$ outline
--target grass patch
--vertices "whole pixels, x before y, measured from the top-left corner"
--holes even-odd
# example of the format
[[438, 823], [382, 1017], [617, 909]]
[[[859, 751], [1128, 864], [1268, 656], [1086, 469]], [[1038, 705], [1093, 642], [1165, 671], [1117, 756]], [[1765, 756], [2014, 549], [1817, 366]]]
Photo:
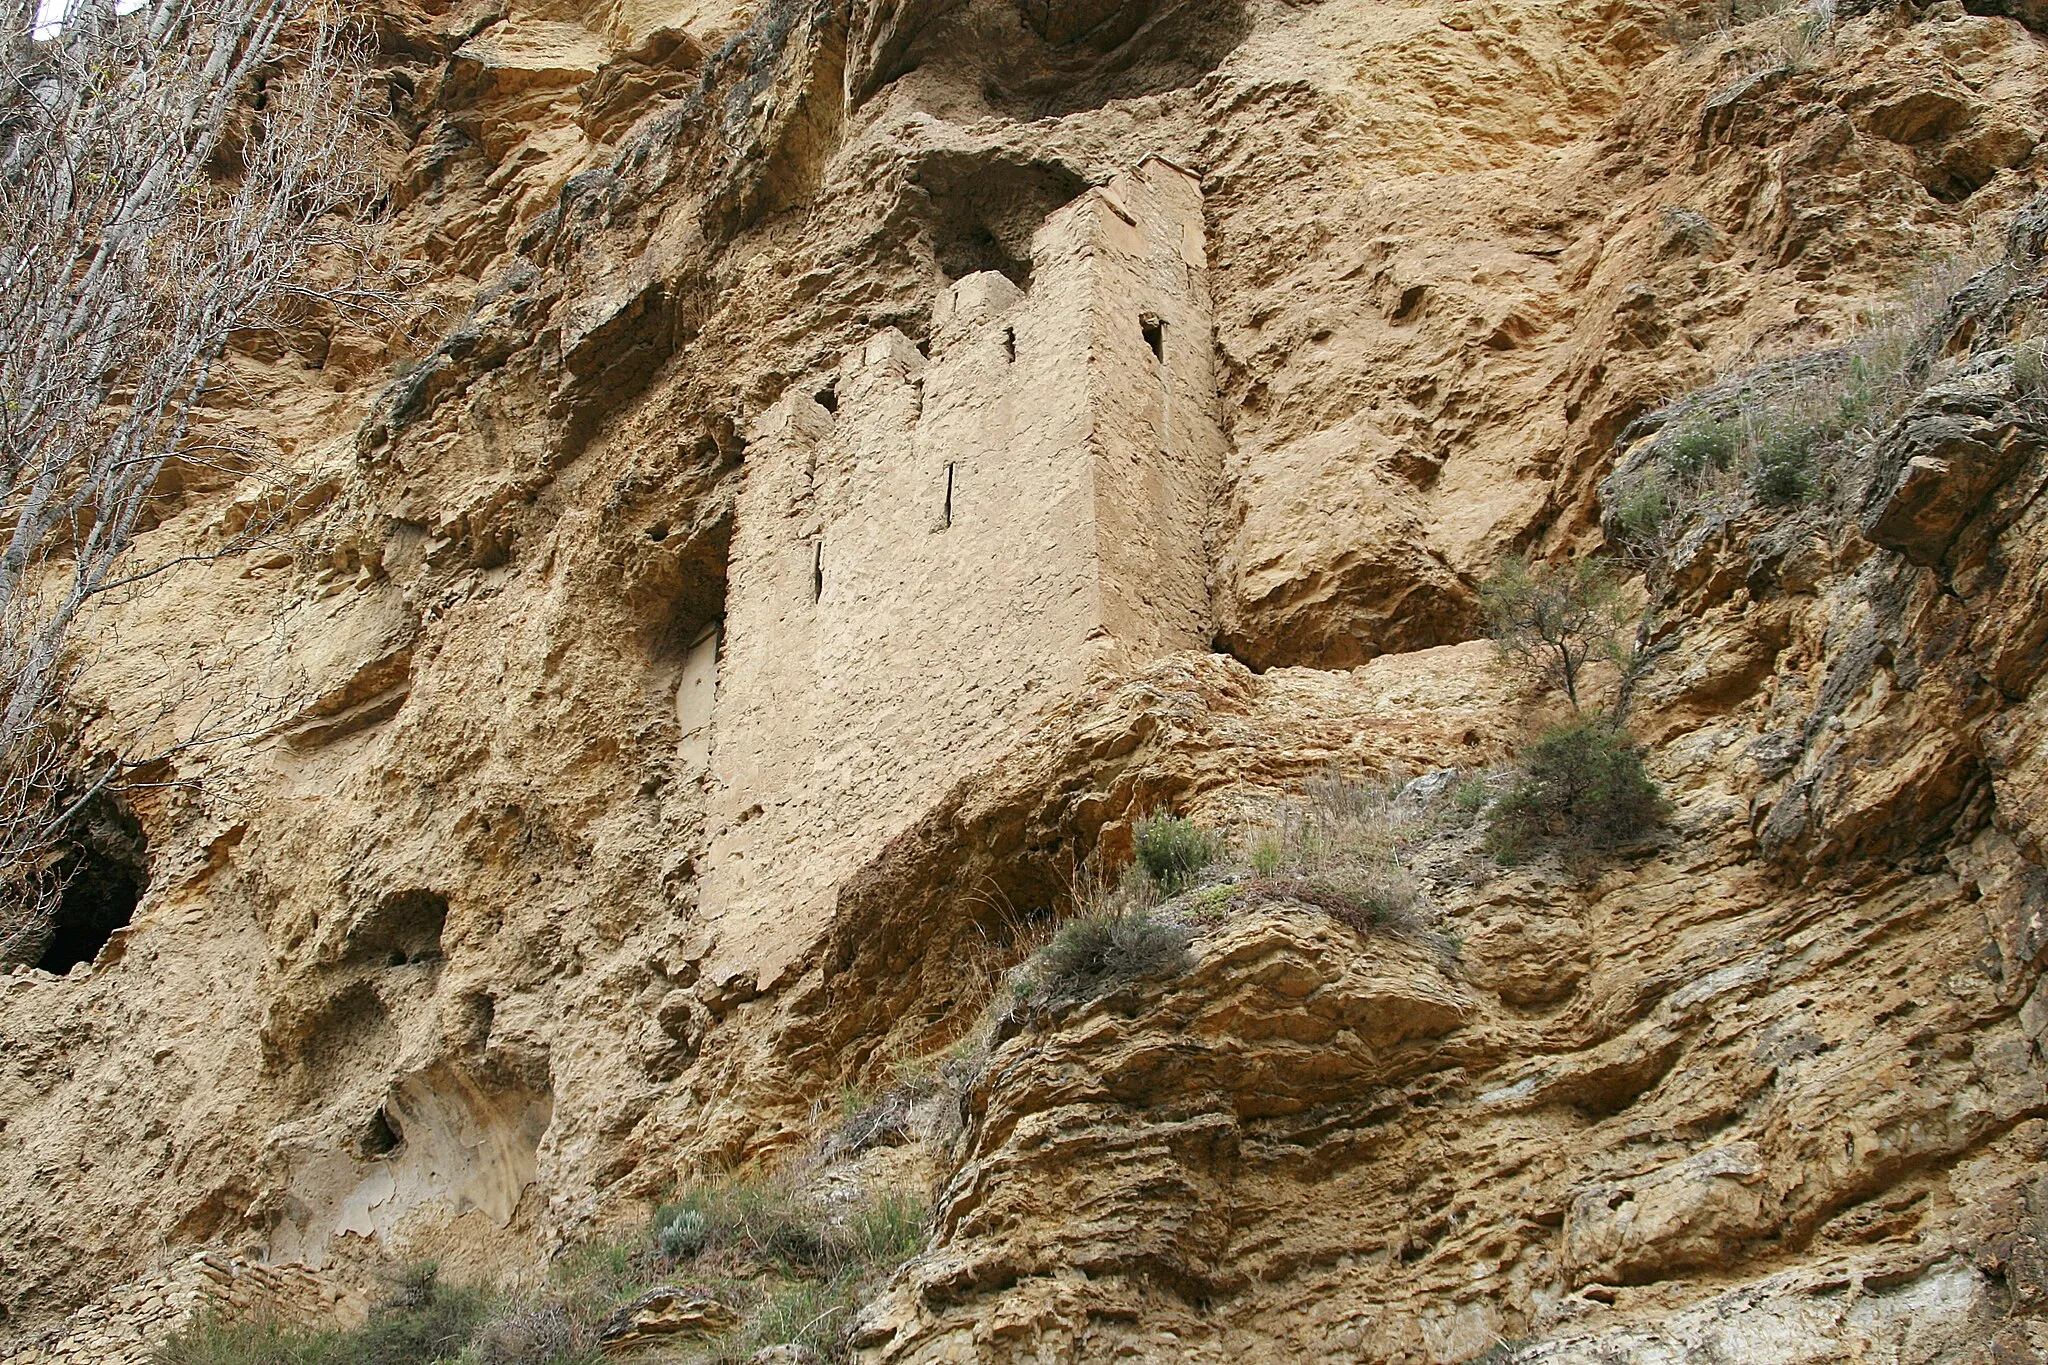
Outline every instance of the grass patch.
[[201, 1314], [160, 1348], [154, 1357], [158, 1365], [323, 1365], [334, 1358], [329, 1353], [337, 1333], [317, 1332], [268, 1319], [234, 1322], [207, 1311]]
[[1275, 826], [1254, 831], [1225, 862], [1225, 878], [1214, 890], [1229, 895], [1229, 910], [1278, 901], [1308, 906], [1361, 933], [1388, 932], [1430, 939], [1435, 917], [1426, 895], [1403, 861], [1412, 842], [1442, 829], [1469, 826], [1486, 804], [1488, 793], [1483, 776], [1441, 777], [1423, 789], [1434, 794], [1425, 799], [1403, 795], [1408, 785], [1396, 776], [1358, 783], [1329, 772], [1306, 784], [1301, 802], [1283, 808]]
[[1277, 876], [1252, 882], [1240, 890], [1240, 902], [1283, 899], [1314, 907], [1363, 934], [1377, 930], [1420, 933], [1430, 925], [1420, 890], [1396, 863], [1371, 864], [1318, 875]]
[[[2016, 277], [2007, 265], [1988, 269], [1982, 254], [1970, 253], [1924, 265], [1884, 303], [1867, 310], [1847, 344], [1829, 352], [1769, 364], [1701, 393], [1657, 434], [1644, 458], [1606, 488], [1606, 519], [1616, 540], [1638, 556], [1659, 555], [1695, 509], [1748, 494], [1763, 506], [1792, 509], [1836, 497], [1854, 457], [1903, 412], [1924, 384], [1957, 320], [1953, 310], [1966, 295], [2008, 299]], [[2041, 350], [2037, 341], [2032, 352], [2016, 351], [2013, 368], [2022, 393], [2040, 393]]]

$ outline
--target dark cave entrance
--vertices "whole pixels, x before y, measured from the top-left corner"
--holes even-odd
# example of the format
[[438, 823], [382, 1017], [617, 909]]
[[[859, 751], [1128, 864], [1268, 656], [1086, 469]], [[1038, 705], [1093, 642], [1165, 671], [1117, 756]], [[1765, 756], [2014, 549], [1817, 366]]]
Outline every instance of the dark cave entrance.
[[148, 884], [147, 843], [139, 821], [111, 794], [102, 792], [87, 803], [75, 819], [59, 869], [65, 884], [52, 920], [50, 935], [35, 966], [61, 976], [80, 963], [91, 963], [116, 931], [127, 926]]

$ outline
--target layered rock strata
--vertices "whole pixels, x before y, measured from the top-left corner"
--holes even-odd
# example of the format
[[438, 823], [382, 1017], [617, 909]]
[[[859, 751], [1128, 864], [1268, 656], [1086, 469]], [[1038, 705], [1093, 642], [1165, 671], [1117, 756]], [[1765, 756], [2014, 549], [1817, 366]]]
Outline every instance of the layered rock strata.
[[[1716, 373], [1838, 342], [1922, 260], [2001, 232], [2038, 186], [2048, 78], [2036, 17], [1933, 8], [1728, 24], [1659, 3], [817, 4], [378, 8], [392, 229], [421, 313], [392, 337], [327, 318], [241, 346], [220, 412], [310, 470], [298, 553], [201, 567], [109, 611], [90, 689], [105, 725], [162, 748], [227, 711], [260, 741], [183, 749], [133, 798], [150, 874], [131, 924], [66, 976], [21, 969], [0, 982], [0, 1289], [12, 1342], [40, 1339], [162, 1245], [244, 1247], [366, 1289], [390, 1260], [437, 1255], [451, 1277], [530, 1279], [564, 1246], [627, 1226], [678, 1176], [804, 1149], [837, 1088], [952, 1043], [987, 996], [1007, 917], [1061, 904], [1077, 869], [1127, 857], [1131, 819], [1160, 805], [1240, 828], [1319, 775], [1501, 766], [1544, 709], [1491, 669], [1474, 587], [1503, 549], [1593, 547], [1616, 439]], [[1956, 344], [1843, 503], [1803, 516], [1739, 506], [1694, 525], [1651, 590], [1665, 646], [1636, 716], [1678, 809], [1663, 840], [1587, 883], [1556, 869], [1491, 875], [1455, 832], [1417, 851], [1456, 960], [1278, 908], [1213, 931], [1192, 974], [1008, 1039], [928, 1160], [944, 1171], [934, 1243], [862, 1322], [870, 1359], [1248, 1358], [1464, 1361], [1522, 1337], [1525, 1358], [2015, 1360], [2040, 1352], [2040, 831], [2039, 424], [2017, 377], [2030, 323], [2011, 311]], [[167, 501], [153, 548], [206, 548], [249, 514], [252, 493], [195, 475]], [[1068, 536], [949, 559], [943, 464], [965, 524], [985, 509]], [[777, 654], [810, 589], [839, 631]], [[738, 668], [772, 680], [773, 714], [742, 715]], [[809, 509], [778, 502], [816, 461]]]

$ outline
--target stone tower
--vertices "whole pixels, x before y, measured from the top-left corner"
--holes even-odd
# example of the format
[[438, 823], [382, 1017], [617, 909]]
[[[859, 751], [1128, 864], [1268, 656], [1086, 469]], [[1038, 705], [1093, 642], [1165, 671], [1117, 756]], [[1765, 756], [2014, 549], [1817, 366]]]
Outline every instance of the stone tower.
[[830, 919], [836, 888], [962, 777], [988, 764], [1096, 672], [1207, 644], [1210, 634], [1204, 526], [1222, 459], [1199, 181], [1154, 157], [1058, 210], [1034, 234], [1028, 284], [988, 271], [954, 282], [937, 303], [928, 356], [893, 328], [844, 359], [833, 377], [785, 394], [751, 432], [736, 519], [710, 747], [710, 841], [701, 907], [716, 936], [712, 969], [771, 985]]

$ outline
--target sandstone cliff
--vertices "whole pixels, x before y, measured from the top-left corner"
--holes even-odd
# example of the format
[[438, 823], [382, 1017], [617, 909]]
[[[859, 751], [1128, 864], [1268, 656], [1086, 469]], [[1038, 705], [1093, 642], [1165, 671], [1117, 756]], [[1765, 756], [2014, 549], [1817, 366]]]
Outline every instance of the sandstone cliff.
[[[1992, 282], [1946, 296], [1901, 415], [1801, 509], [1736, 496], [1693, 511], [1642, 565], [1654, 653], [1634, 718], [1675, 809], [1657, 840], [1597, 869], [1493, 866], [1469, 829], [1436, 829], [1408, 854], [1457, 956], [1277, 904], [1205, 926], [1190, 971], [1000, 1038], [954, 1116], [910, 1122], [870, 1174], [933, 1187], [932, 1240], [859, 1320], [865, 1360], [2024, 1360], [2048, 1357], [2048, 1006], [2035, 990], [2048, 946], [2045, 432], [2036, 384], [2047, 23], [2027, 5], [1725, 13], [1645, 0], [1385, 4], [1248, 0], [375, 6], [393, 233], [420, 308], [405, 336], [326, 325], [248, 343], [221, 409], [311, 472], [299, 552], [197, 567], [116, 608], [90, 685], [106, 726], [174, 737], [247, 704], [264, 737], [183, 751], [129, 800], [147, 841], [148, 892], [92, 962], [0, 977], [0, 1325], [26, 1360], [85, 1329], [73, 1310], [204, 1247], [287, 1264], [350, 1304], [393, 1261], [429, 1256], [463, 1279], [534, 1279], [562, 1249], [634, 1222], [678, 1178], [812, 1150], [841, 1090], [957, 1042], [988, 997], [988, 947], [1014, 915], [1061, 904], [1079, 867], [1127, 858], [1132, 819], [1158, 807], [1237, 829], [1322, 775], [1500, 768], [1555, 703], [1500, 674], [1481, 635], [1475, 585], [1510, 548], [1566, 557], [1616, 542], [1615, 485], [1716, 381], [1827, 354], [1931, 259], [2006, 260]], [[246, 513], [235, 488], [191, 484], [151, 535], [203, 547]]]

